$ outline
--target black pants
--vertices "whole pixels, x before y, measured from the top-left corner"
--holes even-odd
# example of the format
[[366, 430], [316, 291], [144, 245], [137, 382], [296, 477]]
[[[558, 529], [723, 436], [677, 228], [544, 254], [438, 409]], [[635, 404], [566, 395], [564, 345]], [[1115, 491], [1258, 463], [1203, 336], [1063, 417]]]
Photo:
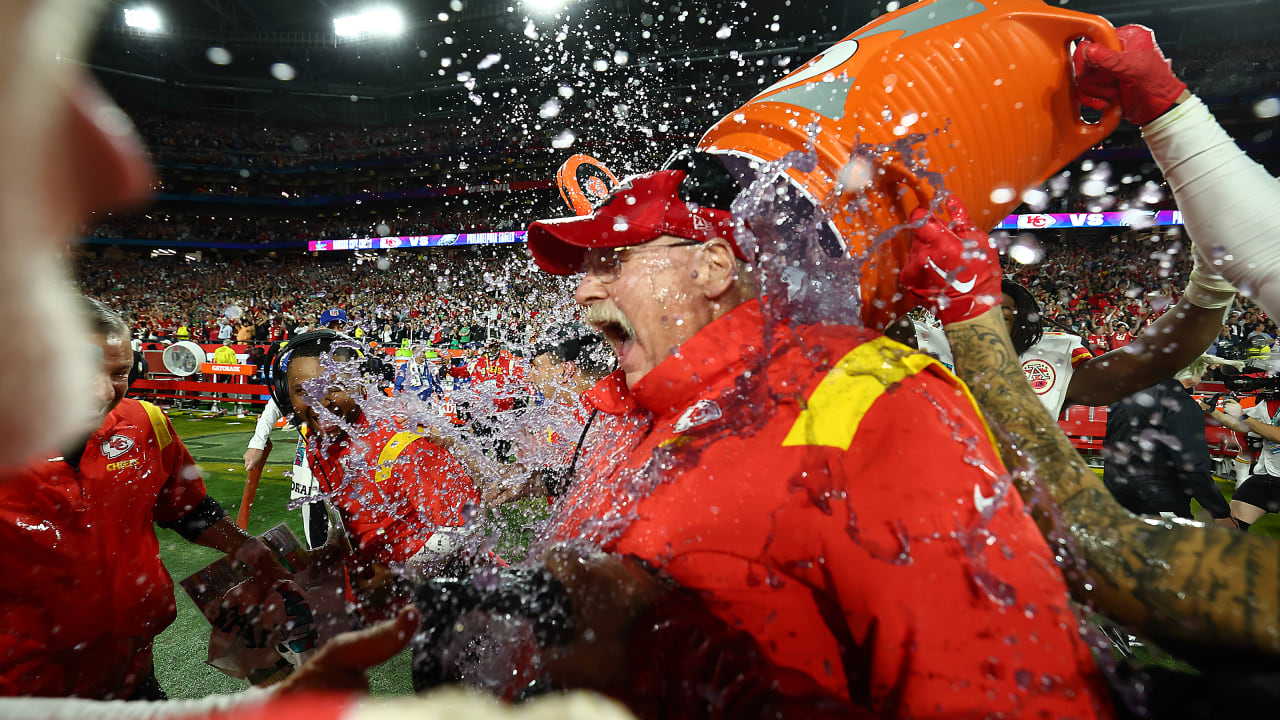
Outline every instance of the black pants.
[[1191, 497], [1177, 488], [1171, 487], [1163, 479], [1145, 476], [1125, 478], [1123, 482], [1104, 475], [1104, 483], [1118, 502], [1130, 512], [1140, 515], [1156, 515], [1165, 512], [1189, 519], [1193, 518], [1190, 505]]
[[1233, 495], [1233, 499], [1258, 507], [1269, 513], [1280, 513], [1280, 478], [1266, 474], [1258, 474], [1250, 477], [1242, 483]]

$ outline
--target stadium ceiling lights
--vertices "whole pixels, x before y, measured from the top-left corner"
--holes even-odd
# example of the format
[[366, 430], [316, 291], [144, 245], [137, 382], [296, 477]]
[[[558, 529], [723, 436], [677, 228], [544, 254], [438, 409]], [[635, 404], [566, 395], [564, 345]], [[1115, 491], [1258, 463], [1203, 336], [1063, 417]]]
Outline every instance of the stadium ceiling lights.
[[351, 40], [373, 37], [392, 37], [400, 35], [405, 31], [406, 23], [403, 14], [394, 7], [385, 6], [365, 10], [351, 15], [334, 18], [333, 22], [335, 35], [340, 39]]
[[563, 9], [567, 4], [567, 0], [523, 0], [523, 5], [530, 11], [539, 14], [549, 14]]
[[156, 33], [163, 31], [163, 22], [159, 13], [152, 7], [143, 6], [123, 9], [124, 24], [128, 27], [145, 32]]

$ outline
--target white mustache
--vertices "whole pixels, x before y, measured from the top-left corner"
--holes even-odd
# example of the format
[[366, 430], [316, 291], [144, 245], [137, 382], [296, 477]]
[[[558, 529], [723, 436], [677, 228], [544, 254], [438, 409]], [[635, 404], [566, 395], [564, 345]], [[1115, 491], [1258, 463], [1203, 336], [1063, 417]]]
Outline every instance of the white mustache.
[[636, 331], [624, 314], [610, 303], [599, 302], [586, 307], [583, 317], [584, 322], [599, 329], [611, 324], [618, 324], [630, 338], [636, 337]]

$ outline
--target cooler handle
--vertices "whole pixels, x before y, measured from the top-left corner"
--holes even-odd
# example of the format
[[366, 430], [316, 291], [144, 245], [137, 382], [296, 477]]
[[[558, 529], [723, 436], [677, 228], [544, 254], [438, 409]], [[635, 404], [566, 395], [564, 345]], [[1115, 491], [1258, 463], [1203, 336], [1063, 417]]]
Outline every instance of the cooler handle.
[[1063, 51], [1067, 53], [1066, 68], [1071, 77], [1070, 85], [1067, 89], [1073, 122], [1058, 125], [1058, 140], [1059, 154], [1054, 158], [1053, 167], [1061, 168], [1077, 158], [1081, 141], [1085, 141], [1090, 146], [1100, 143], [1116, 130], [1122, 118], [1122, 108], [1117, 104], [1107, 109], [1098, 123], [1086, 123], [1079, 115], [1079, 104], [1076, 98], [1073, 63], [1070, 53], [1070, 44], [1080, 38], [1085, 38], [1117, 51], [1122, 48], [1114, 27], [1107, 19], [1098, 15], [1061, 10], [1052, 12], [1019, 12], [1011, 14], [1012, 19], [1037, 21], [1036, 24], [1061, 34]]

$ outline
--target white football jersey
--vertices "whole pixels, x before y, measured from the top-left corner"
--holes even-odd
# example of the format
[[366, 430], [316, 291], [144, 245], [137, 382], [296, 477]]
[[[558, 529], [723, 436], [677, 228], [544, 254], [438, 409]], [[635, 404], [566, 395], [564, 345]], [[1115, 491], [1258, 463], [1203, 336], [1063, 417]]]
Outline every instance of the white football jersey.
[[[1280, 477], [1280, 444], [1267, 439], [1263, 438], [1263, 446], [1258, 458], [1258, 463], [1255, 469], [1256, 472]], [[1268, 411], [1267, 403], [1261, 401], [1259, 404], [1245, 411], [1245, 415], [1266, 424], [1275, 425], [1280, 422], [1280, 410], [1273, 416]]]
[[1041, 340], [1021, 355], [1019, 360], [1029, 383], [1045, 407], [1055, 419], [1060, 416], [1075, 365], [1092, 357], [1078, 336], [1055, 332], [1045, 332]]

